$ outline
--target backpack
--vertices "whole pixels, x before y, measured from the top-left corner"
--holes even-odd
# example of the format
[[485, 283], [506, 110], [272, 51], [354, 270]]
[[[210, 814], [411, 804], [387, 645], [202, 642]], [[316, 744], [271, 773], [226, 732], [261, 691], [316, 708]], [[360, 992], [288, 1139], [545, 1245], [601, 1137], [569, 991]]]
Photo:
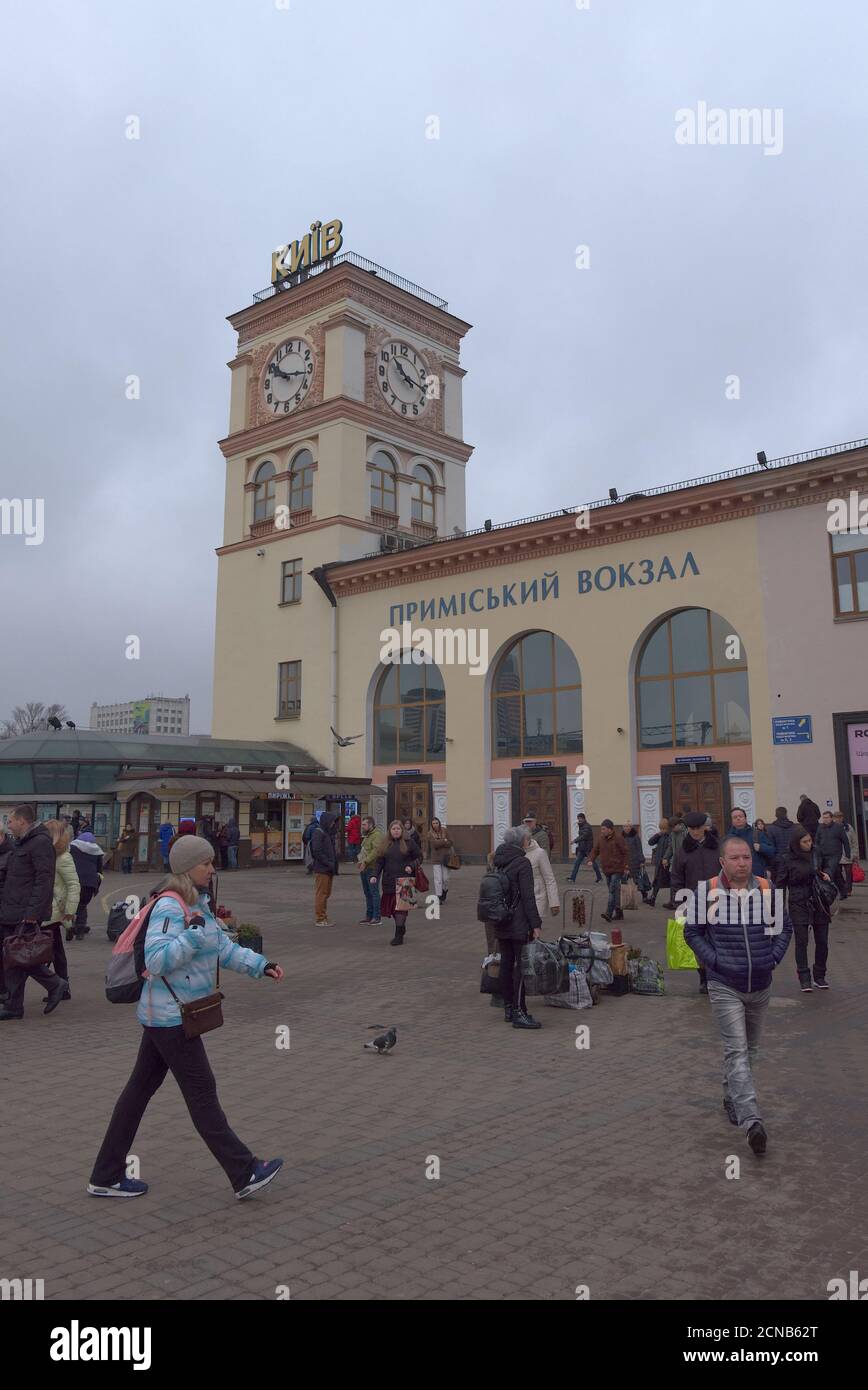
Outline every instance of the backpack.
[[506, 922], [512, 917], [518, 897], [513, 894], [512, 886], [508, 875], [502, 870], [494, 868], [488, 871], [483, 876], [480, 884], [477, 908], [477, 920], [499, 923]]
[[308, 872], [311, 872], [313, 868], [313, 853], [311, 847], [310, 838], [304, 842], [303, 862]]
[[105, 990], [108, 1001], [114, 1003], [137, 1003], [140, 999], [146, 974], [144, 951], [146, 932], [152, 914], [159, 897], [166, 896], [175, 899], [182, 907], [186, 924], [192, 915], [193, 910], [178, 893], [170, 892], [161, 894], [155, 893], [132, 919], [114, 945], [106, 973]]

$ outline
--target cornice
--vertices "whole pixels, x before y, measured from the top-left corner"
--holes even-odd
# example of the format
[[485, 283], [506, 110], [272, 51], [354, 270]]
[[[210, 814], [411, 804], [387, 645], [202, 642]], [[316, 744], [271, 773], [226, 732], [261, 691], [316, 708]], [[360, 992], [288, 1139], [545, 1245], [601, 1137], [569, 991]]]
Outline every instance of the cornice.
[[[396, 434], [399, 427], [398, 418], [389, 410], [390, 419], [385, 424], [383, 415], [370, 406], [346, 396], [337, 396], [315, 404], [301, 406], [289, 417], [238, 431], [218, 441], [218, 446], [225, 458], [266, 451], [287, 434], [289, 418], [294, 428], [310, 434], [325, 425], [344, 419], [360, 426], [376, 438], [383, 437], [387, 423]], [[402, 446], [416, 453], [428, 452], [466, 463], [472, 455], [474, 446], [427, 428], [423, 424], [401, 421], [401, 427], [406, 425], [407, 437]]]
[[578, 555], [610, 544], [686, 532], [700, 527], [813, 504], [841, 495], [852, 487], [864, 487], [868, 474], [868, 454], [860, 453], [848, 465], [829, 457], [780, 469], [777, 473], [731, 478], [657, 496], [591, 510], [592, 527], [588, 532], [576, 530], [574, 514], [523, 523], [497, 531], [442, 542], [401, 552], [386, 563], [380, 556], [327, 566], [330, 587], [343, 598], [413, 582], [421, 575], [431, 579], [566, 554]]
[[314, 520], [298, 527], [277, 528], [272, 532], [259, 537], [247, 537], [242, 540], [215, 548], [215, 554], [221, 556], [253, 548], [259, 548], [285, 540], [294, 535], [301, 535], [325, 528], [340, 525], [348, 525], [355, 529], [378, 535], [382, 534], [383, 526], [364, 520], [341, 514], [326, 518]]
[[345, 262], [292, 288], [228, 316], [228, 322], [239, 332], [239, 350], [249, 342], [276, 327], [317, 312], [328, 305], [346, 298], [364, 304], [374, 312], [416, 329], [427, 336], [457, 350], [461, 340], [472, 325], [446, 311], [442, 310], [350, 263]]

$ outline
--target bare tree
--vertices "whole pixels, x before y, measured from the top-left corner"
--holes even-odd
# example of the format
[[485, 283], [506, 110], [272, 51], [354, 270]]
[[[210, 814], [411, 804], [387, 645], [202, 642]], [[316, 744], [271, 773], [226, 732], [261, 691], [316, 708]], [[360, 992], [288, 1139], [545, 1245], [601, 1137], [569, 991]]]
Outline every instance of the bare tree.
[[10, 718], [5, 719], [0, 730], [0, 738], [6, 739], [48, 729], [48, 718], [55, 717], [62, 722], [68, 717], [66, 708], [61, 703], [54, 703], [46, 706], [41, 702], [29, 702], [24, 705], [15, 707]]

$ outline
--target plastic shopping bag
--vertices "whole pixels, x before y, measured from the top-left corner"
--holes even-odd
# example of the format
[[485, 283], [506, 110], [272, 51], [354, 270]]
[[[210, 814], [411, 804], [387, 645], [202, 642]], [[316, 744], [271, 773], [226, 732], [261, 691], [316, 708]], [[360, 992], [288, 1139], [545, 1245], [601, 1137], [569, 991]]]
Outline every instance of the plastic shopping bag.
[[684, 937], [684, 924], [676, 918], [670, 918], [667, 923], [667, 965], [670, 970], [698, 970], [698, 962], [692, 950], [687, 944]]

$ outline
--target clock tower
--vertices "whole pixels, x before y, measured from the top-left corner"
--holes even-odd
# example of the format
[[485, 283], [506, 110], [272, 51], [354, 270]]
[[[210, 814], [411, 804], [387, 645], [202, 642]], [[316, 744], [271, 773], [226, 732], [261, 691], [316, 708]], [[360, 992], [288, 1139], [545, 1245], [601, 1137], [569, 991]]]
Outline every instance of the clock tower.
[[334, 769], [338, 752], [328, 727], [330, 621], [325, 592], [312, 574], [330, 563], [413, 548], [465, 529], [465, 468], [473, 449], [463, 440], [461, 341], [471, 325], [449, 313], [445, 300], [354, 254], [344, 252], [280, 278], [229, 319], [239, 338], [232, 362], [229, 432], [219, 444], [226, 461], [224, 536], [219, 548], [213, 731], [218, 737], [272, 739], [295, 743]]

